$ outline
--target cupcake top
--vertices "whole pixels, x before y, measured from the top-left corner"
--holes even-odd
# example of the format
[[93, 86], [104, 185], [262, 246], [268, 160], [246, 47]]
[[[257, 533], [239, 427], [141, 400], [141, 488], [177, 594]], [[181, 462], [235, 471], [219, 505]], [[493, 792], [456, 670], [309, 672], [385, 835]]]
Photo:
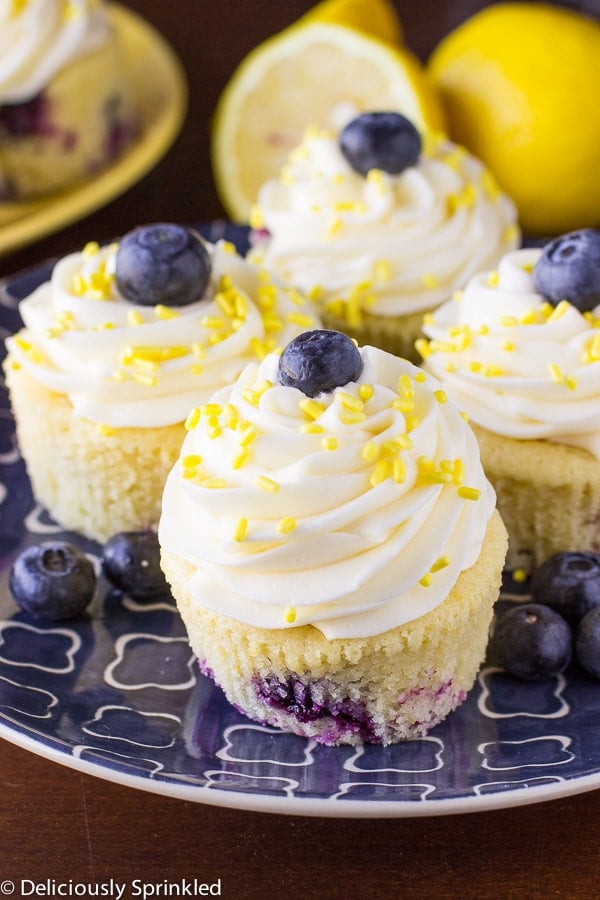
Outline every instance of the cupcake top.
[[180, 458], [166, 481], [159, 532], [161, 547], [196, 566], [188, 587], [199, 604], [247, 624], [272, 629], [314, 624], [328, 639], [376, 635], [425, 614], [444, 600], [461, 572], [477, 560], [496, 498], [482, 471], [476, 440], [455, 405], [447, 399], [436, 380], [407, 361], [370, 346], [359, 349], [341, 332], [320, 330], [303, 333], [284, 349], [246, 367], [237, 381], [191, 412]]
[[22, 103], [38, 95], [61, 68], [78, 56], [89, 51], [104, 41], [108, 33], [105, 9], [101, 0], [0, 0], [0, 104]]
[[295, 290], [279, 288], [264, 271], [245, 262], [227, 241], [209, 245], [190, 229], [168, 224], [138, 228], [119, 242], [103, 247], [93, 243], [57, 263], [50, 278], [19, 306], [25, 327], [7, 341], [12, 363], [23, 366], [45, 387], [68, 397], [75, 413], [104, 426], [158, 427], [184, 421], [190, 407], [207, 399], [217, 389], [232, 382], [249, 361], [262, 359], [270, 350], [317, 323], [312, 310]]
[[590, 263], [589, 290], [576, 282], [585, 271], [578, 256], [589, 252], [582, 247], [582, 236], [591, 232], [578, 232], [552, 241], [545, 249], [524, 249], [507, 254], [495, 270], [476, 275], [464, 289], [426, 318], [423, 329], [428, 339], [416, 342], [427, 369], [438, 377], [455, 401], [467, 412], [471, 421], [492, 432], [516, 439], [544, 439], [581, 447], [600, 458], [600, 251], [600, 232], [595, 232], [596, 263]]
[[[439, 304], [478, 270], [495, 264], [506, 251], [517, 246], [520, 238], [514, 205], [501, 191], [485, 167], [462, 148], [441, 137], [421, 137], [405, 118], [394, 113], [365, 114], [351, 121], [340, 134], [308, 128], [300, 146], [292, 152], [278, 180], [271, 180], [261, 188], [251, 223], [258, 231], [254, 254], [285, 280], [344, 315], [352, 326], [363, 309], [380, 316], [394, 316], [423, 311]], [[392, 153], [385, 152], [380, 132], [381, 117], [387, 117], [400, 136]], [[409, 132], [410, 153], [405, 147], [404, 132]], [[361, 153], [366, 143], [369, 153]]]

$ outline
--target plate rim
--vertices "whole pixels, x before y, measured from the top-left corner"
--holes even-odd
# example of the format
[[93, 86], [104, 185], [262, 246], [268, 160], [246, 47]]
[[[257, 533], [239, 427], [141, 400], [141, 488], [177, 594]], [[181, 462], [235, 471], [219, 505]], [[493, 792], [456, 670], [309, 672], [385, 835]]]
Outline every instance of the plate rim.
[[[174, 49], [155, 27], [134, 11], [112, 1], [108, 5], [110, 17], [124, 44], [124, 53], [128, 53], [128, 41], [135, 40], [142, 43], [153, 52], [160, 65], [161, 85], [165, 94], [157, 119], [142, 122], [142, 133], [118, 160], [100, 172], [95, 178], [37, 200], [6, 205], [15, 209], [15, 218], [0, 225], [0, 257], [13, 252], [81, 219], [110, 202], [146, 175], [162, 158], [174, 142], [182, 127], [188, 109], [188, 85], [186, 72]], [[134, 79], [134, 86], [137, 92], [146, 88]]]
[[[330, 818], [352, 818], [379, 819], [436, 817], [442, 815], [467, 814], [519, 807], [576, 795], [600, 788], [600, 763], [596, 771], [575, 775], [551, 783], [514, 786], [509, 789], [436, 799], [431, 795], [418, 800], [339, 799], [339, 795], [322, 797], [262, 793], [258, 790], [241, 791], [219, 787], [217, 783], [199, 784], [176, 780], [173, 776], [162, 778], [150, 772], [144, 774], [132, 773], [73, 755], [74, 744], [58, 737], [46, 736], [35, 737], [16, 722], [12, 728], [6, 718], [0, 718], [0, 738], [27, 751], [84, 774], [127, 787], [163, 796], [224, 808], [263, 813]], [[0, 280], [0, 302], [6, 292], [12, 301], [8, 307], [16, 311], [21, 291], [10, 293], [11, 283], [18, 287], [19, 280], [46, 277], [55, 260], [46, 259], [33, 266]], [[209, 226], [222, 228], [222, 223], [216, 222]]]

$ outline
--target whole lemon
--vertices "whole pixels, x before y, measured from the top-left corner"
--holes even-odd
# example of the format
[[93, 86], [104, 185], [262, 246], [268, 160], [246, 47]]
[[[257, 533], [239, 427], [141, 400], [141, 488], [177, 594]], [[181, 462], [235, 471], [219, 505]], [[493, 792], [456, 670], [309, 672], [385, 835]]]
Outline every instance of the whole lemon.
[[518, 208], [523, 229], [529, 233], [548, 235], [600, 224], [600, 24], [580, 14], [550, 4], [498, 3], [476, 14], [440, 41], [427, 66], [445, 105], [451, 137], [468, 148], [492, 170], [504, 190], [511, 195]]

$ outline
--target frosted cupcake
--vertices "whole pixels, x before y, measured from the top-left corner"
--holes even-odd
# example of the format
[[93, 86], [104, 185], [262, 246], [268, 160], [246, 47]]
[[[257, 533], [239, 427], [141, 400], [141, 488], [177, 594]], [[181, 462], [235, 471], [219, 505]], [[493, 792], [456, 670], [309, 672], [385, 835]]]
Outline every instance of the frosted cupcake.
[[581, 231], [556, 239], [543, 249], [527, 249], [507, 254], [496, 270], [475, 276], [464, 290], [429, 317], [424, 327], [429, 339], [418, 344], [427, 369], [438, 377], [449, 394], [468, 414], [480, 444], [483, 465], [497, 492], [499, 506], [510, 535], [509, 564], [529, 568], [556, 552], [567, 550], [600, 550], [600, 311], [600, 232]]
[[368, 345], [359, 351], [347, 335], [319, 329], [299, 336], [283, 350], [247, 367], [234, 384], [213, 396], [209, 417], [197, 410], [178, 462], [167, 479], [159, 530], [163, 566], [202, 669], [248, 717], [329, 744], [371, 742], [384, 744], [425, 734], [465, 699], [483, 657], [506, 549], [506, 535], [470, 429], [435, 380], [406, 361]]
[[410, 122], [396, 113], [371, 113], [356, 117], [338, 134], [308, 129], [301, 144], [291, 155], [279, 179], [267, 182], [261, 189], [251, 223], [257, 229], [255, 255], [265, 266], [318, 302], [323, 322], [358, 339], [416, 361], [414, 341], [420, 334], [423, 314], [437, 306], [477, 271], [496, 264], [502, 255], [520, 243], [515, 208], [480, 162], [463, 149], [442, 138], [422, 138]]
[[0, 0], [0, 171], [3, 183], [3, 199], [22, 199], [43, 195], [89, 177], [121, 154], [137, 131], [137, 116], [135, 100], [124, 74], [118, 36], [111, 24], [104, 3], [94, 0]]
[[280, 289], [264, 272], [246, 263], [226, 241], [207, 245], [195, 232], [177, 225], [161, 224], [135, 229], [120, 242], [100, 248], [96, 243], [63, 259], [55, 266], [50, 279], [19, 305], [25, 328], [7, 340], [6, 378], [17, 425], [17, 436], [37, 500], [64, 526], [102, 541], [119, 531], [157, 525], [164, 479], [177, 457], [185, 433], [184, 422], [191, 407], [203, 404], [217, 389], [231, 383], [249, 361], [260, 359], [274, 348], [316, 323], [311, 309], [296, 292]]

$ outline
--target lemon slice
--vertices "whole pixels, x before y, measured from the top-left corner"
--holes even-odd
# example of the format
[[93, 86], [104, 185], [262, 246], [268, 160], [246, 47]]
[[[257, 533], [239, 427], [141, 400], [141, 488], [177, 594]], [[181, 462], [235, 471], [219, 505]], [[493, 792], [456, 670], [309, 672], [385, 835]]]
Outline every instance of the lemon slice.
[[267, 179], [278, 175], [290, 151], [298, 145], [307, 126], [337, 129], [359, 112], [377, 109], [403, 112], [422, 131], [443, 130], [443, 116], [437, 95], [418, 59], [408, 51], [344, 26], [322, 22], [300, 21], [258, 46], [239, 65], [222, 94], [215, 113], [211, 149], [214, 178], [222, 204], [233, 221], [246, 222], [260, 187]]
[[308, 12], [298, 21], [306, 23], [313, 21], [340, 25], [355, 29], [363, 33], [395, 45], [401, 44], [403, 40], [403, 34], [401, 22], [394, 6], [389, 0], [323, 0]]

